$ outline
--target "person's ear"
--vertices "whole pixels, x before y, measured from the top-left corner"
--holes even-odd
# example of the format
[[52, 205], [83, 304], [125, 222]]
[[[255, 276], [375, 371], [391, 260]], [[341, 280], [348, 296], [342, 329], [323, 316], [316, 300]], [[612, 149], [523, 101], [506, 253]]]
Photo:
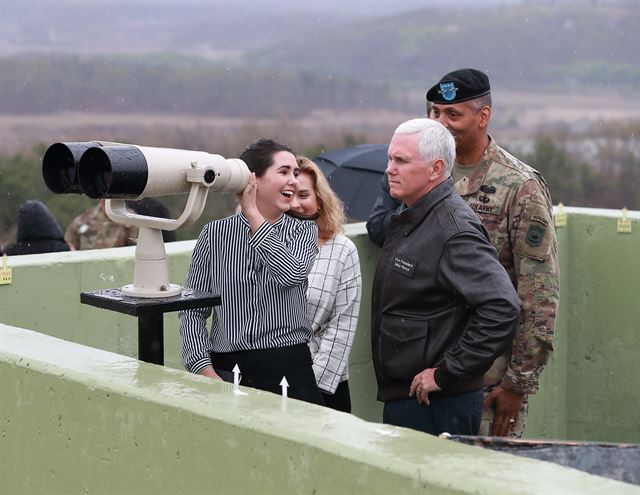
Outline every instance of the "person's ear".
[[487, 106], [485, 106], [480, 109], [478, 113], [480, 120], [479, 119], [479, 124], [480, 128], [485, 129], [486, 129], [489, 124], [490, 119], [491, 115], [491, 107]]
[[438, 159], [434, 161], [432, 170], [431, 175], [431, 180], [434, 181], [443, 176], [446, 167], [445, 166], [444, 160], [440, 159]]

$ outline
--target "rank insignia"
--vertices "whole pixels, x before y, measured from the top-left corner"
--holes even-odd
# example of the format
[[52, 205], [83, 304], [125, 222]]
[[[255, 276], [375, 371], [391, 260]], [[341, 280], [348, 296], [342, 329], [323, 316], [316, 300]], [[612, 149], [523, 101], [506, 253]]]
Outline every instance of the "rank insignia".
[[483, 184], [480, 188], [481, 191], [487, 194], [493, 194], [496, 192], [496, 188], [494, 186], [490, 186], [485, 184]]

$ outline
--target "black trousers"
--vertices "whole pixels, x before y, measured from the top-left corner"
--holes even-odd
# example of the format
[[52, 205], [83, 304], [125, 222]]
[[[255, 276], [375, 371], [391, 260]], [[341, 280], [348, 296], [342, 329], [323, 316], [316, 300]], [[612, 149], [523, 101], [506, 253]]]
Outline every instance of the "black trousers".
[[286, 347], [243, 351], [227, 353], [211, 353], [211, 358], [214, 369], [231, 372], [237, 363], [241, 373], [241, 385], [272, 392], [280, 395], [282, 390], [280, 383], [285, 376], [289, 385], [288, 392], [289, 397], [320, 405], [324, 405], [321, 393], [316, 383], [312, 367], [312, 358], [307, 344], [303, 343]]
[[334, 394], [329, 394], [321, 390], [321, 391], [325, 406], [342, 412], [351, 413], [350, 389], [349, 391], [348, 381], [343, 381], [338, 386]]

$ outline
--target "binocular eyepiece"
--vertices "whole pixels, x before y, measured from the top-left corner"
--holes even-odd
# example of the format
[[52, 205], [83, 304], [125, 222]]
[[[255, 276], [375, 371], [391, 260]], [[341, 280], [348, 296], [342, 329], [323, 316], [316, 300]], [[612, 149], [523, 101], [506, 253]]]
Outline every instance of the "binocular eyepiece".
[[43, 158], [42, 172], [44, 181], [47, 186], [53, 193], [60, 194], [76, 193], [83, 194], [79, 185], [78, 172], [78, 167], [82, 156], [85, 151], [92, 147], [103, 146], [103, 144], [97, 141], [90, 142], [56, 143], [52, 145], [47, 149]]
[[82, 142], [55, 143], [48, 148], [43, 158], [42, 169], [43, 178], [48, 188], [53, 192], [59, 194], [77, 193], [86, 195], [94, 199], [105, 198], [133, 199], [189, 192], [191, 185], [197, 183], [213, 190], [237, 193], [242, 191], [248, 183], [249, 171], [245, 163], [238, 159], [226, 159], [221, 156], [204, 152], [150, 147], [98, 141]]

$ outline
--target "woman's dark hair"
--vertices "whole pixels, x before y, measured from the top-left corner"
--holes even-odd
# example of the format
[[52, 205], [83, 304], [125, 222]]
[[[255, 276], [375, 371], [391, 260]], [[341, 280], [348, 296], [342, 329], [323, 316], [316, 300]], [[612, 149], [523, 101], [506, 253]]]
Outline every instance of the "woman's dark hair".
[[251, 172], [255, 173], [256, 177], [262, 177], [266, 171], [273, 163], [273, 155], [280, 151], [293, 152], [289, 147], [285, 145], [272, 140], [263, 138], [247, 146], [239, 158], [245, 162]]

